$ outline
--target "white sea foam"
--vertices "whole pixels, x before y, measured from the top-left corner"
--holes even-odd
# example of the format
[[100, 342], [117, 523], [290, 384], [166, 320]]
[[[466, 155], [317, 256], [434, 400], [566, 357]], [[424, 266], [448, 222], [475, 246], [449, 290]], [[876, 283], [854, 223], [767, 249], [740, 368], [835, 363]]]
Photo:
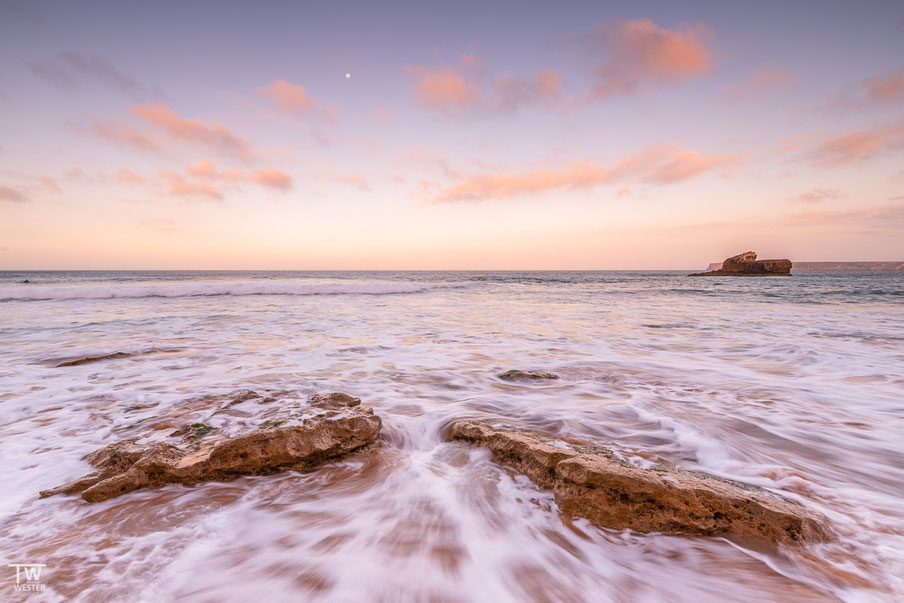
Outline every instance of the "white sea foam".
[[[0, 315], [0, 446], [6, 492], [0, 499], [0, 556], [10, 563], [46, 562], [47, 600], [378, 600], [658, 600], [681, 601], [846, 599], [891, 601], [904, 599], [904, 470], [900, 449], [904, 392], [904, 314], [885, 295], [852, 302], [818, 297], [820, 287], [840, 291], [845, 283], [832, 275], [723, 285], [674, 276], [562, 275], [555, 277], [504, 275], [486, 285], [469, 282], [330, 279], [131, 282], [0, 287]], [[560, 515], [551, 494], [493, 463], [490, 453], [443, 440], [448, 422], [467, 416], [541, 431], [560, 441], [604, 443], [634, 464], [668, 463], [765, 486], [827, 517], [839, 541], [807, 550], [811, 560], [732, 546], [719, 539], [614, 533]], [[198, 399], [248, 389], [298, 392], [299, 400], [315, 392], [343, 391], [359, 397], [384, 419], [384, 446], [313, 471], [138, 492], [93, 506], [67, 495], [37, 500], [37, 492], [87, 473], [84, 454], [161, 421], [221, 423]], [[512, 368], [548, 370], [562, 377], [541, 386], [503, 382], [495, 376]], [[264, 405], [251, 399], [232, 409], [253, 426]], [[57, 360], [149, 351], [66, 368]], [[851, 288], [898, 290], [902, 281], [885, 280], [877, 286], [852, 281]]]
[[33, 285], [22, 287], [0, 287], [0, 301], [27, 301], [81, 299], [104, 299], [127, 298], [165, 297], [281, 295], [297, 296], [310, 295], [385, 295], [417, 293], [438, 289], [467, 287], [468, 283], [454, 282], [366, 282], [314, 283], [294, 282], [221, 282], [193, 283], [108, 285], [86, 286], [82, 285], [54, 286]]

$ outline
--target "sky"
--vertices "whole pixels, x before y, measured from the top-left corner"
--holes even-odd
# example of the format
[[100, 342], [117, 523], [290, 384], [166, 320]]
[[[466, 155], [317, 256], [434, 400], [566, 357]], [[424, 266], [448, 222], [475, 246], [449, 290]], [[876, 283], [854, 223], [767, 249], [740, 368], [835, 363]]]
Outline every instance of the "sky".
[[799, 261], [904, 260], [904, 5], [898, 1], [614, 2], [206, 2], [0, 2], [0, 269], [697, 269], [743, 251]]

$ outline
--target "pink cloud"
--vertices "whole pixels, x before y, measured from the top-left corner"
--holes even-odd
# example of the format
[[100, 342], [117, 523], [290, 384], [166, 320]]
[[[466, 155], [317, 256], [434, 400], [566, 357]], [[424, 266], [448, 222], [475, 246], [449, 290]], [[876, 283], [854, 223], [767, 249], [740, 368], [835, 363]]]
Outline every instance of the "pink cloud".
[[495, 77], [486, 92], [477, 81], [485, 70], [483, 62], [474, 54], [461, 56], [453, 67], [430, 68], [418, 66], [408, 66], [407, 73], [418, 78], [413, 90], [413, 96], [416, 102], [425, 108], [442, 111], [450, 115], [462, 115], [475, 112], [510, 111], [522, 105], [534, 103], [551, 104], [560, 100], [563, 80], [560, 74], [552, 69], [545, 69], [529, 76], [512, 76], [504, 74]]
[[816, 167], [835, 167], [860, 163], [878, 156], [899, 151], [904, 149], [904, 123], [899, 123], [879, 127], [869, 130], [861, 130], [842, 135], [824, 139], [816, 143], [804, 156]]
[[832, 189], [814, 188], [809, 191], [802, 193], [799, 197], [800, 200], [805, 202], [812, 203], [819, 202], [828, 199], [837, 198], [839, 194], [838, 190]]
[[861, 113], [875, 108], [882, 105], [894, 105], [894, 103], [904, 101], [904, 65], [885, 73], [863, 79], [848, 85], [841, 91], [828, 97], [823, 104], [813, 108], [820, 110], [841, 113]]
[[224, 173], [224, 177], [228, 180], [240, 182], [248, 182], [269, 188], [273, 188], [284, 192], [290, 190], [294, 182], [293, 178], [286, 173], [282, 171], [274, 169], [264, 169], [262, 170], [255, 170], [247, 173], [234, 170], [228, 170]]
[[281, 170], [269, 169], [246, 171], [231, 169], [223, 171], [218, 170], [210, 160], [204, 159], [193, 165], [187, 165], [183, 169], [185, 176], [173, 171], [160, 172], [171, 193], [178, 196], [194, 196], [220, 200], [226, 196], [222, 185], [234, 185], [240, 183], [248, 183], [267, 188], [279, 190], [284, 192], [290, 190], [294, 182], [292, 177]]
[[593, 35], [594, 47], [603, 51], [608, 58], [595, 69], [601, 81], [591, 89], [590, 96], [600, 98], [632, 92], [645, 82], [676, 82], [712, 71], [712, 54], [706, 43], [711, 36], [710, 30], [702, 24], [682, 25], [674, 30], [662, 28], [648, 20], [605, 22], [597, 27]]
[[25, 194], [18, 190], [10, 187], [0, 186], [0, 201], [17, 202], [24, 202], [28, 200]]
[[294, 84], [282, 79], [278, 79], [267, 86], [258, 90], [263, 94], [271, 98], [277, 109], [281, 112], [298, 116], [310, 113], [316, 110], [318, 106], [318, 102], [309, 96], [304, 86]]
[[893, 102], [904, 98], [904, 66], [903, 66], [884, 74], [865, 80], [867, 97], [874, 102]]
[[158, 146], [151, 138], [127, 125], [115, 122], [100, 122], [92, 124], [89, 132], [95, 137], [115, 144], [119, 146], [130, 147], [147, 152], [156, 152], [160, 150]]
[[466, 81], [464, 77], [448, 68], [433, 70], [423, 67], [408, 67], [408, 73], [415, 75], [419, 78], [414, 88], [413, 93], [415, 100], [425, 108], [449, 111], [459, 111], [478, 104], [482, 97], [482, 93], [480, 89], [475, 83]]
[[169, 192], [174, 196], [205, 197], [211, 199], [220, 200], [224, 199], [224, 193], [216, 186], [213, 183], [204, 181], [189, 181], [176, 172], [170, 171], [163, 171], [161, 174], [169, 188]]
[[55, 193], [62, 193], [62, 190], [58, 183], [55, 179], [48, 177], [43, 177], [39, 179], [41, 183], [48, 191]]
[[356, 187], [363, 191], [371, 191], [370, 185], [367, 179], [356, 174], [346, 174], [344, 175], [335, 175], [331, 178], [334, 182], [346, 184]]
[[484, 68], [484, 62], [475, 54], [471, 53], [466, 55], [464, 54], [459, 56], [459, 63], [466, 69], [476, 72], [482, 71]]
[[214, 164], [210, 160], [204, 159], [195, 165], [190, 165], [183, 168], [186, 174], [192, 177], [211, 179], [218, 177], [218, 172]]
[[119, 182], [126, 183], [141, 183], [145, 180], [143, 177], [129, 170], [125, 169], [121, 169], [116, 173], [116, 178]]
[[[691, 151], [684, 151], [674, 145], [658, 144], [647, 148], [610, 168], [597, 166], [587, 162], [574, 162], [565, 166], [547, 167], [511, 174], [480, 174], [462, 179], [457, 183], [440, 190], [430, 199], [434, 203], [473, 202], [530, 194], [536, 194], [558, 189], [573, 190], [591, 189], [600, 185], [626, 181], [641, 181], [662, 185], [675, 183], [692, 178], [719, 167], [727, 167], [740, 160], [741, 155], [704, 155]], [[623, 191], [629, 195], [629, 189], [620, 189], [619, 197]]]
[[504, 75], [496, 77], [493, 84], [497, 104], [503, 109], [513, 109], [520, 105], [539, 101], [548, 104], [558, 100], [560, 96], [563, 82], [562, 78], [556, 70], [546, 69], [539, 72], [531, 78], [514, 78]]
[[432, 200], [437, 203], [481, 201], [542, 192], [553, 189], [565, 188], [574, 190], [592, 187], [603, 183], [611, 171], [582, 162], [577, 162], [563, 168], [534, 170], [513, 174], [482, 174], [471, 177], [450, 187], [440, 190]]
[[245, 159], [250, 158], [254, 155], [248, 142], [232, 132], [225, 126], [216, 122], [206, 125], [197, 120], [184, 119], [164, 104], [157, 102], [151, 104], [133, 107], [131, 112], [151, 125], [156, 127], [183, 141], [221, 153]]
[[658, 184], [669, 184], [689, 179], [717, 167], [733, 163], [739, 158], [738, 156], [718, 155], [705, 156], [693, 151], [680, 151], [671, 146], [659, 145], [648, 153], [639, 163], [637, 167], [646, 174], [642, 180]]

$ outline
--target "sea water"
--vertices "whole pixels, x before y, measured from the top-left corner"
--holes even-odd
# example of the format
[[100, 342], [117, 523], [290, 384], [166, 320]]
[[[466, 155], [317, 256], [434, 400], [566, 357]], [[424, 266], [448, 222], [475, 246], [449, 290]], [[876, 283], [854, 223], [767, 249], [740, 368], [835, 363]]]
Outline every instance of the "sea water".
[[[6, 600], [229, 601], [493, 601], [891, 601], [904, 599], [904, 272], [803, 272], [788, 278], [688, 278], [681, 272], [0, 272], [0, 571], [0, 597]], [[747, 549], [726, 539], [612, 531], [559, 512], [552, 495], [511, 470], [493, 463], [487, 451], [447, 440], [448, 424], [459, 418], [488, 418], [562, 439], [606, 445], [636, 464], [664, 463], [755, 484], [799, 502], [828, 522], [838, 539], [793, 550]], [[90, 472], [84, 455], [134, 432], [143, 422], [178, 411], [187, 423], [208, 421], [211, 411], [190, 402], [247, 389], [310, 393], [340, 391], [359, 397], [383, 419], [383, 445], [312, 470], [136, 492], [94, 505], [70, 495], [38, 499], [38, 492]], [[40, 595], [16, 590], [14, 564], [43, 564]], [[561, 379], [531, 384], [503, 382], [497, 375], [510, 369], [549, 371]], [[68, 367], [63, 362], [116, 353], [127, 355]]]

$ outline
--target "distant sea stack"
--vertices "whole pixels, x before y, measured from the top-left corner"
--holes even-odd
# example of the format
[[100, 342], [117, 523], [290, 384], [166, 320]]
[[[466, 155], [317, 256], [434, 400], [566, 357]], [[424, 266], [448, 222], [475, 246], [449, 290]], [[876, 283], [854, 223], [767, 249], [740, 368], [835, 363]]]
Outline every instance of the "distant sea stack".
[[757, 260], [757, 255], [753, 250], [725, 259], [719, 269], [701, 273], [693, 273], [688, 276], [791, 276], [792, 262], [787, 259], [777, 259]]

